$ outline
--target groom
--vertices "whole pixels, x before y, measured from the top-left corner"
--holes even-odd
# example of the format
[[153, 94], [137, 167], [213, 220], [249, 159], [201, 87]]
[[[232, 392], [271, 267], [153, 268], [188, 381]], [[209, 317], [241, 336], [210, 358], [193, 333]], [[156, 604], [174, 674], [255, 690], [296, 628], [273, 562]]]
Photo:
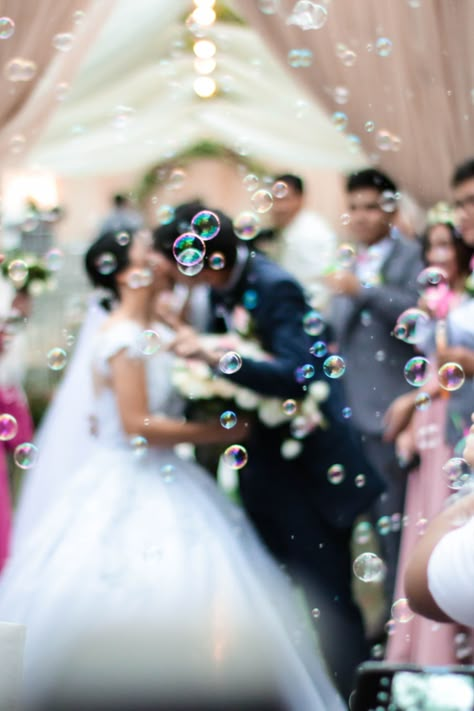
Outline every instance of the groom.
[[[240, 370], [223, 376], [262, 395], [283, 399], [302, 399], [310, 381], [302, 377], [301, 366], [310, 365], [316, 370], [313, 380], [324, 380], [329, 388], [329, 397], [321, 406], [327, 427], [316, 429], [302, 441], [302, 451], [289, 459], [283, 443], [290, 438], [288, 425], [268, 429], [261, 421], [254, 422], [247, 444], [249, 463], [240, 473], [240, 495], [249, 516], [269, 549], [304, 591], [315, 618], [322, 650], [337, 686], [347, 698], [352, 688], [354, 670], [367, 656], [362, 620], [351, 595], [351, 560], [350, 547], [351, 527], [357, 515], [366, 510], [383, 490], [383, 485], [364, 457], [348, 421], [344, 419], [342, 412], [346, 405], [340, 381], [324, 376], [321, 359], [309, 353], [314, 340], [329, 341], [324, 332], [313, 338], [306, 331], [319, 331], [317, 323], [307, 324], [309, 309], [300, 286], [287, 272], [237, 238], [230, 219], [220, 211], [212, 210], [220, 218], [220, 232], [207, 242], [203, 270], [193, 277], [184, 276], [179, 270], [173, 254], [173, 245], [178, 236], [189, 231], [191, 220], [204, 207], [197, 202], [178, 206], [173, 222], [155, 229], [154, 248], [165, 256], [170, 270], [176, 280], [190, 284], [206, 283], [210, 288], [210, 332], [225, 332], [233, 329], [235, 316], [245, 312], [262, 349], [273, 356], [272, 360], [256, 361], [243, 357]], [[204, 351], [199, 338], [189, 327], [177, 335], [174, 347], [179, 356], [200, 357], [216, 368], [221, 354]], [[336, 484], [327, 471], [334, 465], [339, 465], [343, 480]], [[356, 486], [356, 476], [363, 474], [363, 486]]]

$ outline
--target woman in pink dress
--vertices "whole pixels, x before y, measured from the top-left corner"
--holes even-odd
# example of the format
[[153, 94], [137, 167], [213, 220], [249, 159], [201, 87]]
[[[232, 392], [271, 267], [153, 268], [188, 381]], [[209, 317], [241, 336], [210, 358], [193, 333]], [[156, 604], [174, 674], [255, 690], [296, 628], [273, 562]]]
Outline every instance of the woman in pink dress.
[[8, 462], [8, 454], [12, 454], [18, 445], [33, 440], [33, 423], [27, 400], [22, 387], [22, 380], [24, 372], [23, 363], [25, 351], [24, 335], [21, 330], [12, 329], [12, 315], [17, 314], [19, 322], [29, 314], [31, 306], [30, 298], [26, 292], [19, 291], [13, 298], [7, 284], [2, 283], [2, 309], [0, 329], [0, 570], [2, 569], [9, 552], [12, 516]]
[[[430, 320], [423, 338], [416, 346], [429, 360], [432, 374], [426, 385], [402, 396], [394, 402], [387, 417], [392, 437], [397, 434], [394, 425], [396, 415], [402, 421], [401, 413], [411, 417], [408, 427], [399, 434], [396, 440], [398, 455], [408, 462], [417, 454], [420, 464], [410, 472], [407, 487], [403, 529], [392, 619], [388, 625], [389, 637], [385, 658], [391, 662], [423, 664], [445, 664], [469, 662], [468, 632], [453, 624], [442, 625], [413, 614], [405, 604], [404, 575], [408, 557], [429, 521], [440, 512], [447, 498], [460, 483], [456, 478], [457, 470], [453, 463], [447, 464], [453, 456], [462, 457], [462, 442], [469, 425], [474, 398], [474, 301], [466, 291], [466, 279], [469, 274], [472, 251], [463, 242], [453, 223], [437, 219], [430, 225], [423, 239], [423, 250], [427, 266], [435, 268], [428, 275], [428, 283], [439, 282], [425, 289], [418, 305], [429, 313]], [[461, 388], [455, 390], [442, 389], [437, 371], [444, 363], [454, 363], [461, 365], [466, 378]]]

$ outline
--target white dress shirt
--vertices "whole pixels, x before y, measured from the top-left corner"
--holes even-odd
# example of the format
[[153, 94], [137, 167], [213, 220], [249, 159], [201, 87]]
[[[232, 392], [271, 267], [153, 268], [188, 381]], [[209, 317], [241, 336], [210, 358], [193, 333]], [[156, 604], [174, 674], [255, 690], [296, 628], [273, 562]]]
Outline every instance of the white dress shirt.
[[452, 619], [459, 623], [467, 626], [474, 627], [474, 516], [465, 525], [448, 532], [436, 546], [430, 558], [428, 566], [428, 584], [431, 595], [440, 609]]

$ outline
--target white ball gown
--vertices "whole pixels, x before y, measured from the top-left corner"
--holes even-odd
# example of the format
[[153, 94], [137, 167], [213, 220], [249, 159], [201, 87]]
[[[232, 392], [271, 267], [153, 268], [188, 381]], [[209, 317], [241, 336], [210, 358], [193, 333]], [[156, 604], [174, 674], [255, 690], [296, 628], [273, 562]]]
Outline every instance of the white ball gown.
[[[62, 662], [85, 634], [134, 619], [143, 628], [170, 629], [170, 625], [184, 630], [198, 622], [207, 646], [223, 657], [244, 628], [255, 627], [276, 653], [279, 686], [289, 708], [299, 711], [339, 711], [345, 707], [329, 681], [325, 667], [315, 649], [309, 621], [302, 612], [286, 579], [262, 546], [242, 512], [221, 493], [210, 476], [193, 463], [181, 460], [172, 450], [151, 446], [139, 455], [122, 431], [114, 391], [103, 386], [95, 402], [98, 427], [96, 447], [81, 467], [73, 472], [48, 514], [14, 552], [0, 582], [0, 620], [25, 624], [24, 707], [34, 706], [59, 675]], [[144, 356], [137, 344], [144, 328], [132, 321], [123, 321], [98, 334], [92, 364], [102, 381], [109, 373], [109, 358], [125, 349], [131, 358], [145, 358], [150, 412], [179, 416], [184, 406], [170, 385], [173, 356], [163, 348], [151, 356]], [[172, 337], [165, 327], [157, 326], [163, 342]], [[156, 664], [158, 669], [163, 647], [157, 647]], [[61, 456], [61, 442], [57, 441], [57, 456]]]

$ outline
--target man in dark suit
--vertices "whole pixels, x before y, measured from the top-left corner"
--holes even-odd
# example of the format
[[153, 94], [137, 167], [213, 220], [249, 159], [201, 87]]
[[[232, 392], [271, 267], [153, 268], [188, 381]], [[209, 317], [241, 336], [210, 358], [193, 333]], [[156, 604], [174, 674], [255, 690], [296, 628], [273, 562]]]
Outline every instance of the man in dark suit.
[[[210, 332], [232, 331], [236, 306], [247, 310], [253, 332], [262, 348], [273, 357], [263, 362], [243, 357], [240, 369], [230, 374], [219, 374], [263, 395], [283, 399], [303, 399], [312, 380], [326, 380], [330, 395], [321, 407], [328, 427], [316, 429], [302, 441], [302, 450], [293, 458], [285, 458], [284, 443], [290, 435], [288, 425], [270, 428], [259, 421], [253, 422], [248, 442], [248, 464], [240, 473], [240, 494], [247, 512], [266, 544], [295, 581], [303, 587], [317, 625], [323, 653], [341, 691], [347, 698], [352, 687], [354, 668], [367, 656], [367, 652], [360, 613], [352, 599], [350, 544], [351, 524], [360, 512], [366, 510], [383, 489], [383, 485], [366, 460], [350, 425], [341, 414], [346, 405], [339, 381], [324, 376], [321, 361], [309, 353], [315, 337], [305, 332], [304, 323], [309, 310], [300, 286], [288, 273], [262, 255], [252, 251], [235, 236], [230, 218], [215, 210], [220, 220], [220, 234], [207, 242], [203, 270], [192, 280], [210, 285]], [[172, 246], [201, 206], [195, 204], [178, 207], [174, 222], [158, 228], [154, 234], [154, 248], [165, 255], [175, 278], [190, 280], [177, 269]], [[217, 369], [220, 354], [205, 351], [198, 336], [188, 328], [176, 337], [175, 350], [181, 356], [199, 356]], [[327, 470], [335, 464], [342, 466], [343, 481], [333, 484]], [[316, 373], [310, 380], [301, 377], [301, 367], [310, 364]], [[356, 476], [365, 475], [365, 486], [357, 487]]]
[[383, 530], [380, 541], [387, 569], [386, 582], [387, 603], [391, 605], [396, 573], [400, 535], [399, 524], [386, 536], [386, 528], [395, 513], [398, 519], [403, 512], [406, 481], [406, 474], [397, 458], [393, 441], [400, 424], [397, 419], [404, 416], [397, 404], [391, 407], [397, 397], [413, 389], [404, 378], [404, 366], [415, 354], [413, 346], [392, 336], [398, 316], [408, 309], [416, 306], [419, 297], [416, 280], [423, 267], [419, 242], [405, 239], [393, 226], [397, 210], [397, 187], [390, 178], [377, 170], [371, 168], [349, 175], [346, 185], [350, 228], [358, 255], [352, 264], [341, 265], [327, 277], [327, 283], [334, 293], [331, 307], [333, 324], [338, 348], [348, 362], [344, 383], [352, 413], [352, 422], [361, 435], [366, 455], [387, 483], [387, 492], [377, 501], [372, 510], [374, 520]]

